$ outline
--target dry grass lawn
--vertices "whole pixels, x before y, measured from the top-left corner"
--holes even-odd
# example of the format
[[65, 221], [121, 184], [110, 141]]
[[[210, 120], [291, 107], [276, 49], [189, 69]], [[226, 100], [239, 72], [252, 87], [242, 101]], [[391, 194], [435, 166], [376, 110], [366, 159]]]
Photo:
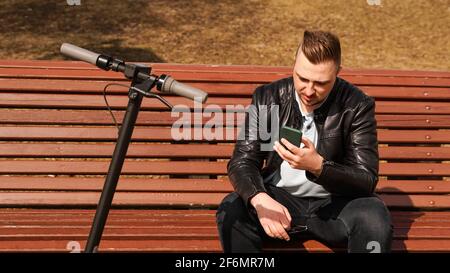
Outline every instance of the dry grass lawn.
[[[192, 0], [151, 1], [137, 0], [132, 1], [80, 0], [80, 6], [69, 6], [66, 0], [49, 1], [31, 0], [1, 0], [0, 5], [0, 59], [63, 59], [58, 50], [61, 43], [68, 42], [99, 52], [111, 54], [129, 61], [219, 64], [291, 65], [296, 48], [304, 29], [323, 29], [332, 31], [340, 36], [343, 49], [343, 66], [355, 68], [382, 68], [424, 70], [450, 70], [450, 0], [327, 0], [321, 1], [299, 0], [234, 0], [208, 1]], [[377, 2], [382, 5], [368, 5]]]

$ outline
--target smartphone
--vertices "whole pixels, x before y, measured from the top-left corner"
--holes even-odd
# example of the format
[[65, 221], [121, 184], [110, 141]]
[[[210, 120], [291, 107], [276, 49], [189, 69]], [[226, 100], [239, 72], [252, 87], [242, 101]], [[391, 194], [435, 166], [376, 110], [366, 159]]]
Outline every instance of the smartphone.
[[284, 138], [290, 142], [292, 144], [298, 147], [300, 147], [302, 135], [302, 132], [299, 130], [288, 126], [284, 126], [281, 128], [280, 137], [280, 144], [284, 146], [287, 149], [281, 142], [281, 139]]

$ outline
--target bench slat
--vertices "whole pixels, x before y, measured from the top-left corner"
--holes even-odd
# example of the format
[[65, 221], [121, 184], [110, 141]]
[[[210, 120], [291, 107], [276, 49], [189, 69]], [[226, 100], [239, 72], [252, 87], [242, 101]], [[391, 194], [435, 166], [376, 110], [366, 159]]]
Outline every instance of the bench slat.
[[[107, 174], [110, 161], [90, 161], [72, 160], [68, 161], [34, 160], [4, 160], [0, 162], [0, 174], [47, 174], [51, 173], [56, 174]], [[132, 161], [126, 160], [122, 170], [122, 174], [145, 174], [149, 175], [153, 174], [178, 174], [182, 175], [207, 174], [215, 175], [218, 174], [226, 174], [226, 166], [227, 162], [186, 161]]]
[[[41, 94], [34, 94], [0, 93], [0, 106], [16, 108], [23, 107], [30, 108], [34, 107], [45, 108], [70, 109], [106, 109], [106, 105], [102, 96], [94, 95], [87, 95]], [[442, 102], [413, 102], [391, 101], [378, 101], [376, 104], [376, 113], [384, 114], [388, 113], [411, 114], [450, 114], [450, 103]], [[230, 99], [225, 97], [212, 97], [201, 107], [206, 110], [212, 109], [225, 111], [227, 106], [230, 109], [236, 106], [242, 106], [242, 108], [250, 104], [251, 98], [234, 98], [230, 105]], [[114, 109], [125, 110], [128, 102], [128, 96], [108, 96], [108, 104]], [[141, 110], [167, 110], [166, 106], [156, 100], [147, 99], [143, 101]], [[192, 110], [195, 104], [190, 100], [179, 97], [168, 97], [167, 100], [173, 105], [184, 105], [188, 107]]]
[[[197, 206], [206, 207], [216, 207], [221, 202], [227, 193], [197, 193], [185, 192], [181, 193], [169, 192], [163, 192], [159, 193], [151, 192], [117, 192], [114, 196], [113, 205], [116, 206], [140, 207], [153, 206], [162, 207], [167, 206], [174, 207], [178, 206], [187, 207], [193, 207]], [[72, 206], [76, 207], [85, 206], [96, 207], [100, 196], [100, 192], [16, 192], [0, 192], [0, 206], [28, 207], [33, 206]], [[381, 199], [390, 207], [407, 208], [427, 208], [431, 209], [438, 208], [450, 208], [450, 197], [442, 195], [414, 195], [380, 194]]]
[[[67, 79], [100, 80], [115, 80], [124, 78], [123, 74], [110, 71], [104, 71], [100, 69], [88, 70], [49, 69], [19, 68], [4, 68], [0, 67], [0, 78], [34, 78]], [[247, 72], [240, 71], [236, 72], [232, 71], [199, 71], [173, 70], [169, 74], [179, 81], [195, 79], [197, 81], [244, 82], [255, 82], [260, 83], [271, 82], [283, 78], [291, 76], [292, 73], [275, 72], [261, 73], [251, 71]], [[376, 75], [372, 76], [350, 75], [342, 75], [343, 78], [355, 84], [376, 85], [391, 85], [414, 86], [428, 86], [445, 87], [450, 86], [450, 78], [435, 78], [403, 76], [399, 77], [391, 76], [382, 76]], [[167, 73], [169, 71], [158, 71], [157, 67], [151, 72], [155, 74]]]
[[[0, 143], [0, 157], [23, 157], [38, 158], [42, 157], [47, 158], [51, 157], [62, 158], [76, 158], [80, 157], [91, 158], [111, 158], [115, 147], [115, 143], [15, 143]], [[233, 144], [224, 145], [204, 144], [192, 144], [188, 145], [182, 144], [150, 144], [132, 143], [129, 147], [126, 157], [133, 158], [230, 158], [234, 148]], [[450, 159], [450, 147], [418, 147], [414, 146], [408, 147], [399, 147], [393, 146], [385, 147], [379, 147], [379, 155], [381, 160], [396, 159], [435, 160], [445, 160]]]
[[[0, 109], [0, 123], [5, 124], [38, 124], [61, 125], [67, 124], [78, 125], [84, 124], [89, 125], [113, 125], [114, 123], [111, 117], [107, 111], [95, 110], [88, 111], [82, 110], [52, 110], [44, 109], [40, 110], [28, 109]], [[243, 122], [243, 115], [236, 115], [228, 120], [224, 114], [213, 117], [204, 115], [197, 116], [192, 113], [175, 113], [173, 116], [171, 112], [158, 112], [140, 111], [136, 125], [144, 125], [171, 126], [175, 123], [180, 123], [186, 120], [194, 124], [206, 124], [225, 125], [233, 127]], [[378, 128], [450, 128], [450, 115], [409, 115], [376, 115]], [[125, 111], [113, 111], [114, 115], [119, 123], [122, 121]]]
[[[169, 226], [165, 227], [135, 227], [131, 228], [123, 227], [105, 227], [102, 239], [109, 240], [115, 239], [119, 240], [145, 240], [162, 238], [167, 239], [196, 239], [201, 240], [210, 239], [218, 240], [217, 228], [214, 222], [213, 225], [201, 227], [173, 227]], [[86, 225], [84, 226], [71, 226], [49, 227], [29, 227], [25, 226], [0, 228], [0, 240], [5, 241], [24, 237], [24, 234], [31, 234], [27, 238], [33, 240], [37, 239], [44, 240], [49, 240], [57, 238], [66, 238], [70, 241], [75, 239], [86, 240], [86, 234], [90, 232], [90, 227]], [[450, 228], [416, 228], [412, 229], [406, 228], [394, 228], [394, 239], [450, 239]]]
[[[83, 174], [98, 175], [107, 173], [109, 161], [79, 160], [0, 160], [0, 174]], [[125, 160], [122, 173], [131, 175], [178, 174], [192, 175], [197, 174], [226, 175], [226, 161], [213, 162], [207, 161], [147, 161]], [[414, 176], [450, 176], [450, 164], [444, 163], [386, 163], [382, 162], [378, 165], [380, 166], [379, 175]]]
[[[87, 127], [75, 126], [57, 126], [53, 127], [43, 126], [5, 126], [0, 125], [0, 140], [15, 140], [32, 141], [36, 140], [63, 141], [115, 141], [117, 138], [117, 129], [114, 127], [105, 127], [91, 126]], [[392, 130], [378, 129], [378, 138], [380, 143], [450, 143], [450, 131], [438, 130]], [[171, 135], [170, 128], [156, 127], [148, 128], [136, 127], [133, 133], [132, 141], [173, 141]], [[232, 136], [236, 134], [236, 130], [234, 129], [224, 130], [226, 134]], [[202, 135], [200, 128], [199, 131], [192, 130], [192, 140], [196, 140], [195, 134]], [[230, 139], [226, 138], [227, 141], [234, 142], [236, 138], [234, 137]]]
[[[173, 210], [159, 209], [148, 210], [134, 209], [111, 209], [109, 216], [112, 219], [120, 220], [135, 219], [151, 219], [155, 218], [158, 222], [162, 218], [166, 219], [187, 220], [209, 218], [215, 217], [216, 210], [208, 209], [183, 210], [173, 208]], [[95, 211], [91, 209], [68, 209], [64, 208], [50, 209], [29, 209], [7, 208], [0, 208], [0, 220], [11, 220], [19, 221], [33, 218], [40, 219], [44, 222], [51, 220], [57, 221], [59, 219], [80, 219], [84, 217], [93, 219]], [[405, 221], [433, 221], [447, 219], [450, 217], [450, 211], [397, 211], [393, 210], [391, 214], [394, 220], [402, 222]], [[20, 215], [19, 218], [14, 216]]]
[[[121, 177], [117, 187], [116, 191], [169, 192], [231, 192], [233, 189], [228, 179], [214, 179], [198, 178], [194, 179], [154, 178], [133, 178]], [[105, 182], [104, 177], [91, 178], [85, 177], [44, 177], [22, 176], [0, 176], [0, 190], [5, 191], [22, 191], [26, 190], [33, 191], [101, 191]], [[441, 193], [450, 194], [450, 183], [442, 180], [379, 180], [376, 191], [379, 193], [393, 193], [397, 194], [416, 193], [436, 194]]]
[[[227, 192], [231, 192], [233, 189], [228, 179], [178, 179], [138, 178], [129, 178], [121, 177], [117, 186], [117, 191], [133, 191], [166, 192]], [[101, 191], [105, 182], [105, 178], [69, 177], [30, 177], [24, 176], [18, 177], [0, 177], [0, 190], [6, 191], [9, 190], [32, 190], [53, 191], [57, 190], [68, 191]]]
[[[9, 92], [13, 91], [26, 93], [31, 92], [41, 93], [43, 92], [59, 94], [91, 94], [89, 93], [101, 94], [104, 87], [109, 83], [119, 83], [129, 85], [129, 82], [116, 80], [106, 81], [53, 80], [49, 79], [32, 79], [22, 80], [6, 78], [0, 78], [0, 91]], [[410, 100], [414, 99], [429, 100], [446, 100], [450, 99], [449, 87], [403, 87], [381, 86], [369, 86], [357, 85], [367, 94], [377, 99], [397, 99]], [[189, 84], [208, 92], [210, 98], [217, 96], [225, 96], [230, 97], [243, 96], [250, 97], [256, 87], [261, 84], [255, 83], [220, 83], [186, 82]], [[128, 91], [124, 87], [110, 86], [108, 89], [108, 94], [121, 94], [126, 95]], [[164, 97], [171, 97], [166, 95]]]
[[[152, 66], [153, 69], [157, 69], [161, 71], [165, 70], [169, 71], [178, 70], [184, 71], [188, 70], [193, 71], [214, 71], [218, 72], [225, 71], [246, 72], [250, 71], [269, 72], [278, 72], [289, 73], [292, 71], [292, 67], [288, 66], [280, 66], [276, 67], [272, 66], [256, 65], [219, 65], [197, 64], [184, 64], [162, 63], [153, 63], [143, 62], [142, 64]], [[0, 60], [0, 67], [5, 68], [22, 68], [45, 69], [70, 69], [93, 70], [98, 69], [94, 66], [85, 62], [65, 60], [63, 61], [53, 60]], [[360, 75], [399, 76], [432, 77], [437, 77], [450, 78], [450, 73], [443, 71], [428, 71], [406, 70], [382, 69], [361, 69], [343, 68], [340, 73], [344, 75]]]
[[[216, 240], [171, 240], [166, 240], [102, 240], [99, 251], [104, 252], [112, 252], [116, 251], [125, 252], [191, 252], [200, 253], [205, 252], [210, 253], [217, 252], [221, 252], [220, 243]], [[25, 241], [21, 240], [15, 241], [5, 242], [0, 246], [0, 250], [6, 252], [20, 252], [24, 251], [37, 252], [68, 252], [69, 250], [67, 238], [62, 240], [40, 241]], [[440, 240], [438, 244], [432, 240], [410, 240], [406, 241], [400, 240], [393, 240], [393, 251], [425, 252], [446, 252], [450, 247], [450, 240]], [[282, 251], [286, 252], [290, 251], [303, 252], [313, 251], [314, 252], [331, 252], [331, 249], [316, 241], [306, 241], [303, 246], [296, 244], [290, 248], [283, 246], [265, 248], [265, 251], [270, 252], [274, 251], [278, 252]], [[84, 249], [85, 242], [81, 241], [81, 249]], [[344, 250], [335, 250], [339, 252]]]

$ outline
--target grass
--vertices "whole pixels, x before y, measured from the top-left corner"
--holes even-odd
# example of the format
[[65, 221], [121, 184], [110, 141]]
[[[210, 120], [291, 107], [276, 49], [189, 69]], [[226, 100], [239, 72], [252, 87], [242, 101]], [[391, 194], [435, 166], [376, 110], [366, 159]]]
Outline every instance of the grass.
[[2, 0], [0, 4], [0, 59], [63, 59], [59, 52], [59, 46], [66, 41], [97, 52], [112, 54], [127, 61], [170, 62], [177, 63], [278, 65], [292, 66], [296, 48], [304, 29], [322, 29], [334, 32], [341, 38], [344, 67], [422, 70], [450, 70], [450, 0], [378, 0], [382, 5], [369, 5], [367, 0], [328, 0], [320, 1], [298, 0], [239, 0], [204, 1], [194, 0], [150, 1], [138, 0], [132, 1], [80, 0], [80, 6], [68, 6], [66, 0], [50, 1], [28, 0]]

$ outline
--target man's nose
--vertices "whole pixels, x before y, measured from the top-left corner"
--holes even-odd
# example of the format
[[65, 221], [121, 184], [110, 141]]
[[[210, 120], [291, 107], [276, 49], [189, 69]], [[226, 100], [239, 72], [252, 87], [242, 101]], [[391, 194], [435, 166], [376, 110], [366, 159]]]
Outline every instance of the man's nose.
[[314, 88], [314, 84], [313, 82], [309, 82], [305, 89], [305, 95], [310, 96], [314, 94], [315, 92]]

